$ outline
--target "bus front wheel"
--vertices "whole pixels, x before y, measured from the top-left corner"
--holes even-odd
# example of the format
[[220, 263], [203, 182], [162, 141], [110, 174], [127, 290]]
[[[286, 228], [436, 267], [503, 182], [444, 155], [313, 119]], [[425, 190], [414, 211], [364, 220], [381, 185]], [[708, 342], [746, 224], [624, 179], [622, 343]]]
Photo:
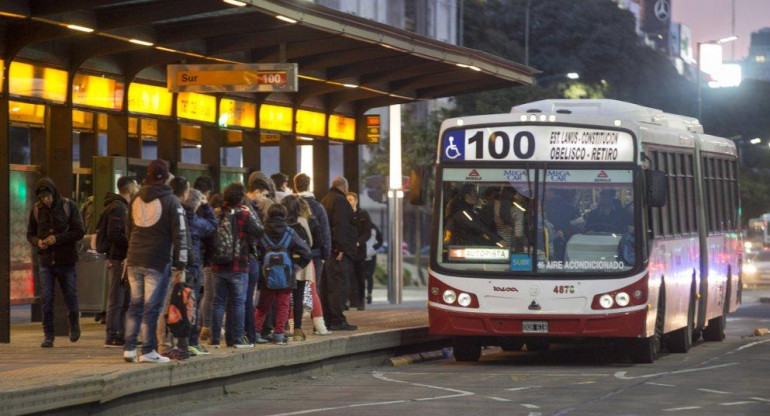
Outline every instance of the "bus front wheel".
[[474, 362], [478, 361], [481, 355], [481, 346], [479, 342], [473, 339], [458, 337], [454, 337], [452, 343], [454, 356], [456, 361], [463, 362]]
[[629, 357], [633, 363], [652, 363], [657, 357], [660, 351], [663, 328], [664, 314], [664, 297], [661, 295], [658, 305], [656, 316], [655, 330], [653, 335], [648, 338], [630, 339]]

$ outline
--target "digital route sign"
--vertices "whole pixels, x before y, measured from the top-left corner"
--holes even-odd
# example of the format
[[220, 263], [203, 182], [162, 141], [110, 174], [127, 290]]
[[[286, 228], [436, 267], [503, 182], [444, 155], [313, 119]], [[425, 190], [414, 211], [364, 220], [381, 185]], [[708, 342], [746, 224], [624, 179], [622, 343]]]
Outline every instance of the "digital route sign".
[[168, 90], [172, 92], [297, 92], [297, 64], [209, 64], [207, 65], [168, 65], [167, 70]]

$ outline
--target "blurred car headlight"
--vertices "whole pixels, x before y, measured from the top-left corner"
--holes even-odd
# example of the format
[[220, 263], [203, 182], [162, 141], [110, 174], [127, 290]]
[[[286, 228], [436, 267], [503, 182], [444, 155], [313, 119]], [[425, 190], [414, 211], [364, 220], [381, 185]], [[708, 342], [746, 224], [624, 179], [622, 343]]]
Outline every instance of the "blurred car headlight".
[[755, 265], [751, 264], [744, 264], [743, 267], [743, 272], [749, 274], [754, 274], [757, 272], [757, 268]]

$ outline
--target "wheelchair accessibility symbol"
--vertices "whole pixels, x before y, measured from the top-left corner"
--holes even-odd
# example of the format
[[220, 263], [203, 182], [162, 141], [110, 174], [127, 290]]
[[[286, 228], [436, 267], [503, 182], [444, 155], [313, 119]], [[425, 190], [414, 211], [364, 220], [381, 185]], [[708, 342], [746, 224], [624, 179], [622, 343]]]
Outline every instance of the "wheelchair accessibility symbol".
[[454, 142], [455, 138], [450, 136], [448, 139], [449, 143], [445, 149], [445, 156], [449, 159], [453, 160], [463, 155], [458, 147]]

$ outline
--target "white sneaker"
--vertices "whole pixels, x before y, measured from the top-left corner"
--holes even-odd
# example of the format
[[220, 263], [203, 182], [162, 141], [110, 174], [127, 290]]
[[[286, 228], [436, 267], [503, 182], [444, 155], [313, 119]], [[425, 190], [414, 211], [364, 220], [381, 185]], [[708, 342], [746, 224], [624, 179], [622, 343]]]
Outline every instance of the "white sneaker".
[[170, 362], [170, 358], [159, 355], [154, 349], [150, 353], [144, 354], [139, 357], [139, 362], [157, 363], [161, 363]]
[[137, 362], [137, 351], [135, 348], [134, 350], [130, 350], [126, 351], [123, 352], [123, 357], [126, 362]]

